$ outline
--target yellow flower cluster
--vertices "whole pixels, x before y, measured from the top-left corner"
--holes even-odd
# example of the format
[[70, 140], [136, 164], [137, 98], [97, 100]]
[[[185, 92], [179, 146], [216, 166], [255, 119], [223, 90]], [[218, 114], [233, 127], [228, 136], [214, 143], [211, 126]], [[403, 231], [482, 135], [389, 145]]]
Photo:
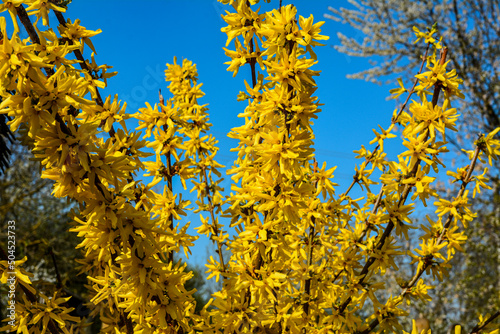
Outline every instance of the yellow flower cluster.
[[[334, 169], [315, 161], [312, 126], [321, 105], [314, 95], [317, 57], [312, 49], [328, 37], [321, 35], [322, 22], [314, 23], [314, 18], [297, 17], [297, 7], [288, 4], [263, 14], [251, 7], [260, 1], [221, 0], [235, 9], [223, 16], [226, 23], [228, 68], [235, 76], [242, 66], [249, 64], [253, 79], [237, 97], [248, 104], [240, 116], [245, 124], [232, 130], [228, 136], [238, 140], [238, 157], [228, 172], [232, 178], [231, 193], [223, 197], [219, 170], [222, 166], [215, 161], [217, 141], [211, 135], [206, 105], [197, 104], [203, 95], [194, 63], [186, 60], [167, 65], [166, 80], [172, 97], [165, 100], [160, 92], [159, 102], [130, 116], [117, 96], [101, 98], [99, 91], [113, 74], [108, 66], [83, 59], [84, 44], [94, 51], [90, 38], [99, 32], [62, 19], [63, 8], [45, 0], [9, 0], [0, 5], [0, 11], [8, 11], [14, 22], [14, 32], [8, 37], [5, 18], [0, 18], [2, 38], [0, 45], [0, 113], [10, 116], [10, 129], [17, 131], [42, 165], [42, 177], [54, 180], [53, 196], [74, 198], [80, 204], [71, 230], [81, 238], [81, 270], [88, 275], [92, 314], [101, 318], [103, 333], [366, 333], [374, 331], [402, 332], [400, 317], [408, 315], [401, 306], [414, 300], [430, 301], [423, 273], [442, 281], [456, 252], [461, 250], [466, 239], [463, 230], [476, 215], [470, 210], [468, 184], [474, 182], [473, 196], [489, 186], [486, 172], [472, 176], [477, 160], [491, 163], [500, 154], [500, 142], [495, 137], [500, 128], [487, 135], [480, 135], [473, 150], [468, 151], [469, 166], [446, 172], [460, 186], [455, 197], [447, 200], [432, 188], [439, 172], [446, 169], [441, 159], [446, 149], [446, 131], [456, 131], [458, 116], [451, 99], [463, 96], [455, 70], [447, 70], [447, 49], [432, 37], [434, 30], [416, 35], [430, 44], [433, 54], [422, 57], [427, 71], [417, 74], [413, 89], [406, 89], [401, 79], [393, 94], [418, 97], [394, 113], [391, 124], [374, 131], [373, 150], [363, 147], [355, 153], [362, 163], [356, 165], [353, 181], [346, 191], [338, 195], [333, 178]], [[217, 256], [211, 256], [206, 266], [209, 277], [222, 278], [222, 287], [199, 315], [195, 313], [194, 291], [186, 291], [185, 284], [192, 276], [181, 261], [174, 261], [174, 254], [183, 251], [187, 258], [197, 237], [187, 234], [189, 223], [180, 223], [192, 204], [173, 191], [176, 179], [187, 189], [187, 180], [197, 195], [194, 211], [200, 214], [199, 234], [208, 235], [217, 246]], [[79, 327], [57, 291], [50, 298], [33, 289], [28, 273], [17, 269], [17, 280], [25, 295], [18, 300], [16, 332], [27, 333], [78, 333]], [[419, 247], [409, 254], [400, 251], [399, 243], [414, 228], [415, 201], [434, 205], [434, 215], [428, 215]], [[398, 270], [395, 259], [404, 256], [418, 268], [408, 281], [400, 281], [400, 295], [386, 296], [380, 279], [390, 268]], [[401, 127], [404, 151], [392, 159], [383, 151], [387, 139], [395, 138], [395, 129]], [[35, 15], [46, 26], [51, 9], [57, 13], [59, 33], [32, 25], [29, 15]], [[127, 130], [126, 119], [135, 118], [144, 134]], [[31, 38], [21, 41], [15, 19], [19, 18]], [[218, 219], [226, 216], [235, 232], [231, 237]], [[366, 196], [355, 199], [348, 195], [357, 183]], [[136, 179], [142, 169], [152, 179], [147, 185]], [[0, 276], [3, 284], [6, 279], [6, 262], [0, 261]], [[161, 181], [165, 184], [161, 194], [153, 190]]]
[[[455, 71], [446, 71], [446, 50], [439, 56], [435, 53], [443, 47], [431, 37], [434, 32], [416, 34], [431, 44], [435, 54], [426, 58], [428, 71], [417, 74], [415, 88], [407, 91], [400, 80], [400, 88], [391, 91], [397, 96], [405, 92], [418, 95], [420, 102], [412, 101], [407, 112], [403, 109], [395, 113], [391, 124], [387, 129], [380, 127], [370, 144], [378, 144], [372, 152], [364, 148], [356, 152], [364, 162], [356, 166], [353, 184], [341, 195], [336, 195], [332, 169], [319, 168], [314, 158], [312, 123], [319, 111], [317, 98], [312, 96], [316, 88], [313, 77], [320, 74], [311, 67], [318, 62], [312, 48], [328, 37], [320, 35], [320, 23], [313, 23], [313, 18], [296, 17], [297, 8], [291, 4], [263, 14], [253, 10], [249, 1], [229, 1], [235, 10], [222, 16], [228, 25], [221, 30], [227, 34], [226, 55], [230, 57], [228, 70], [236, 75], [241, 66], [249, 64], [252, 72], [252, 84], [245, 82], [246, 90], [238, 95], [238, 100], [249, 102], [241, 116], [246, 124], [232, 130], [228, 136], [239, 140], [237, 161], [229, 171], [234, 183], [226, 201], [231, 207], [225, 211], [237, 233], [227, 244], [231, 254], [226, 271], [222, 270], [222, 264], [211, 258], [207, 265], [210, 276], [224, 277], [223, 290], [214, 294], [213, 309], [204, 313], [210, 320], [201, 328], [204, 332], [243, 333], [367, 333], [379, 325], [379, 330], [402, 331], [398, 318], [407, 314], [400, 307], [402, 303], [416, 299], [429, 301], [428, 286], [421, 277], [424, 271], [441, 280], [450, 260], [466, 239], [456, 222], [465, 225], [475, 216], [470, 210], [465, 185], [475, 179], [478, 193], [481, 187], [488, 187], [486, 176], [472, 178], [471, 173], [478, 155], [471, 155], [471, 162], [457, 197], [448, 202], [430, 187], [443, 165], [441, 157], [446, 150], [445, 131], [454, 130], [458, 115], [449, 100], [455, 96], [463, 97]], [[427, 204], [426, 200], [434, 202], [437, 219], [430, 219], [420, 246], [410, 256], [419, 266], [412, 279], [401, 286], [401, 294], [382, 302], [380, 291], [385, 288], [377, 279], [378, 272], [382, 275], [391, 267], [397, 270], [394, 257], [403, 255], [396, 241], [402, 236], [408, 238], [408, 229], [415, 229], [411, 215], [415, 206], [406, 202], [408, 198]], [[403, 126], [403, 145], [407, 148], [392, 162], [383, 151], [385, 140], [396, 137], [394, 131], [396, 124]], [[477, 151], [490, 158], [496, 158], [500, 144], [491, 133], [488, 137], [489, 146], [480, 139]], [[366, 200], [349, 198], [348, 193], [356, 183], [366, 192]], [[368, 299], [373, 306], [372, 316], [361, 318], [359, 312], [367, 312], [365, 304]], [[375, 170], [383, 171], [379, 182], [371, 177]], [[370, 191], [373, 185], [381, 185], [378, 196]], [[444, 96], [442, 104], [438, 103], [441, 90]], [[233, 42], [234, 49], [227, 48]]]
[[[71, 230], [83, 238], [79, 246], [83, 249], [82, 272], [88, 273], [91, 289], [91, 302], [96, 305], [92, 315], [99, 315], [105, 332], [144, 332], [189, 331], [195, 306], [191, 291], [185, 291], [184, 284], [193, 274], [184, 271], [186, 265], [173, 260], [173, 253], [183, 248], [186, 254], [196, 238], [186, 233], [189, 224], [174, 226], [174, 220], [179, 220], [189, 202], [172, 193], [172, 178], [177, 175], [185, 186], [185, 180], [192, 179], [198, 194], [198, 209], [211, 213], [214, 236], [220, 236], [222, 232], [215, 216], [220, 210], [221, 198], [217, 168], [223, 167], [214, 160], [216, 139], [206, 134], [210, 127], [206, 106], [197, 104], [197, 98], [204, 96], [196, 82], [196, 67], [186, 59], [182, 65], [169, 65], [165, 75], [174, 98], [153, 108], [148, 106], [135, 116], [141, 123], [138, 129], [146, 127], [146, 138], [153, 134], [155, 139], [148, 144], [140, 138], [140, 132], [130, 132], [124, 121], [130, 117], [117, 96], [101, 99], [99, 89], [105, 87], [109, 66], [96, 64], [92, 54], [92, 62], [79, 60], [84, 42], [93, 49], [89, 37], [98, 34], [70, 21], [59, 24], [60, 38], [51, 29], [41, 30], [31, 25], [29, 15], [41, 16], [45, 25], [48, 10], [63, 10], [46, 1], [25, 1], [26, 8], [19, 2], [4, 3], [5, 9], [18, 16], [31, 34], [29, 40], [20, 40], [17, 28], [9, 39], [5, 19], [0, 17], [0, 25], [3, 38], [0, 49], [2, 68], [0, 72], [1, 96], [0, 112], [9, 116], [11, 131], [18, 130], [43, 166], [42, 177], [54, 180], [53, 196], [73, 198], [80, 203], [80, 211], [74, 213], [75, 226]], [[70, 310], [61, 305], [62, 301], [55, 297], [46, 299], [43, 307], [26, 299], [16, 311], [19, 321], [14, 329], [20, 332], [35, 333], [47, 330], [69, 332], [64, 321], [77, 321], [65, 316]], [[144, 168], [155, 178], [147, 186], [134, 179], [138, 172]], [[144, 163], [140, 160], [151, 155], [142, 151], [146, 146], [155, 149], [157, 161]], [[162, 194], [155, 193], [151, 188], [163, 179], [169, 182]], [[25, 285], [29, 283], [20, 273], [18, 279]], [[72, 52], [78, 60], [67, 60]], [[82, 69], [74, 68], [78, 62]]]

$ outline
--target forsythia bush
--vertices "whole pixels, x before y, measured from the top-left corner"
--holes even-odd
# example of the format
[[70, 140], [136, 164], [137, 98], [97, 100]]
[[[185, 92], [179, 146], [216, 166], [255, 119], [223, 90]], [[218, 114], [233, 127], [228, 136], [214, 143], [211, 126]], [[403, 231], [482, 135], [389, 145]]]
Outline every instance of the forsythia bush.
[[[321, 24], [298, 15], [295, 5], [282, 5], [264, 14], [252, 7], [260, 1], [222, 0], [234, 9], [224, 15], [229, 70], [236, 75], [241, 66], [251, 66], [252, 80], [237, 98], [249, 104], [239, 116], [245, 123], [228, 134], [239, 141], [237, 161], [227, 170], [232, 180], [230, 195], [222, 194], [220, 166], [215, 159], [217, 142], [211, 135], [207, 107], [197, 102], [203, 96], [195, 65], [186, 60], [169, 65], [165, 73], [172, 98], [165, 100], [160, 93], [159, 102], [131, 114], [117, 96], [101, 97], [99, 91], [115, 73], [107, 71], [112, 67], [83, 59], [84, 48], [94, 49], [90, 38], [98, 33], [64, 18], [66, 3], [44, 0], [4, 0], [0, 9], [10, 13], [15, 31], [7, 32], [5, 17], [1, 17], [0, 113], [10, 116], [9, 124], [43, 166], [42, 177], [54, 180], [53, 196], [74, 198], [80, 205], [71, 230], [81, 237], [81, 271], [88, 276], [91, 314], [102, 322], [102, 333], [335, 333], [402, 332], [399, 320], [408, 314], [400, 307], [417, 299], [429, 301], [426, 275], [445, 280], [450, 260], [466, 240], [463, 231], [475, 215], [469, 208], [469, 198], [489, 186], [484, 172], [475, 170], [477, 160], [490, 162], [500, 153], [500, 142], [495, 138], [496, 132], [478, 136], [466, 167], [448, 171], [441, 160], [446, 149], [446, 133], [454, 130], [459, 115], [452, 106], [454, 97], [463, 97], [459, 87], [461, 82], [454, 70], [447, 69], [447, 49], [433, 37], [435, 29], [415, 34], [429, 45], [413, 87], [393, 89], [394, 95], [409, 94], [401, 109], [395, 111], [389, 126], [375, 132], [374, 149], [360, 148], [353, 182], [346, 192], [338, 195], [333, 178], [334, 169], [318, 163], [314, 157], [312, 123], [320, 111], [314, 78], [320, 72], [312, 69], [317, 62], [313, 48], [329, 37], [321, 35]], [[70, 315], [67, 300], [57, 289], [51, 297], [36, 290], [18, 260], [17, 274], [16, 321], [5, 323], [2, 330], [20, 333], [78, 333], [86, 331], [87, 320]], [[222, 281], [222, 287], [198, 315], [195, 311], [194, 291], [187, 291], [184, 285], [192, 276], [183, 262], [174, 260], [174, 254], [181, 251], [188, 255], [197, 237], [187, 233], [188, 225], [181, 218], [190, 210], [201, 213], [198, 233], [208, 235], [218, 248], [207, 264], [209, 276]], [[417, 268], [409, 281], [401, 283], [401, 294], [384, 298], [382, 278], [388, 268], [398, 269], [393, 259], [407, 256]], [[412, 216], [417, 201], [435, 207], [435, 215], [427, 217], [420, 245], [407, 255], [397, 246], [415, 226]], [[438, 171], [444, 171], [460, 185], [454, 198], [445, 199], [432, 187]], [[394, 161], [384, 153], [384, 141], [395, 136], [396, 125], [401, 131], [405, 150]], [[187, 189], [189, 180], [198, 196], [194, 205], [174, 192], [173, 184], [176, 179]], [[490, 325], [498, 314], [482, 316], [476, 329], [499, 333]], [[0, 263], [2, 284], [7, 282], [8, 264], [5, 249]], [[356, 183], [365, 191], [365, 198], [353, 199], [348, 194]], [[54, 11], [59, 23], [56, 30], [49, 28], [48, 12]], [[127, 129], [127, 119], [138, 119], [137, 132]], [[21, 41], [17, 17], [30, 37]], [[136, 179], [142, 174], [153, 178], [147, 185]], [[163, 193], [154, 192], [153, 187], [163, 181]], [[220, 217], [231, 224], [224, 227]], [[474, 191], [465, 189], [470, 182]]]

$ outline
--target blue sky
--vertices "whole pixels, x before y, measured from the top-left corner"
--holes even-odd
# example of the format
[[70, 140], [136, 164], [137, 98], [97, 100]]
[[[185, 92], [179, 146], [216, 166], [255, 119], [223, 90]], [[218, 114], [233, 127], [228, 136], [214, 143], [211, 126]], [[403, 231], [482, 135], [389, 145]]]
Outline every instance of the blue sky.
[[[243, 124], [237, 115], [244, 110], [246, 102], [237, 102], [236, 97], [240, 90], [244, 90], [244, 79], [251, 81], [249, 66], [241, 69], [235, 79], [224, 64], [228, 60], [222, 49], [226, 41], [226, 35], [219, 30], [226, 24], [220, 16], [224, 9], [232, 9], [213, 0], [153, 1], [113, 1], [73, 0], [64, 16], [73, 20], [79, 18], [82, 26], [92, 30], [101, 29], [102, 33], [92, 39], [97, 52], [96, 63], [111, 65], [118, 75], [108, 80], [108, 87], [102, 92], [103, 96], [118, 94], [120, 99], [128, 103], [127, 111], [133, 114], [147, 102], [153, 104], [158, 101], [158, 88], [168, 97], [164, 74], [165, 64], [173, 61], [174, 55], [179, 59], [186, 58], [197, 64], [200, 82], [204, 84], [202, 88], [206, 95], [198, 102], [209, 105], [213, 133], [219, 141], [220, 149], [217, 160], [227, 166], [231, 165], [235, 155], [228, 150], [238, 145], [235, 141], [226, 137], [231, 128]], [[322, 28], [324, 35], [331, 36], [325, 46], [315, 48], [319, 62], [313, 69], [323, 71], [316, 79], [319, 88], [315, 93], [324, 105], [314, 126], [316, 155], [318, 162], [326, 161], [329, 167], [338, 165], [335, 182], [340, 184], [338, 192], [345, 190], [351, 181], [356, 161], [352, 152], [369, 143], [373, 136], [372, 129], [380, 124], [387, 129], [396, 104], [393, 100], [387, 101], [388, 90], [395, 86], [380, 86], [362, 81], [347, 79], [345, 75], [365, 69], [369, 66], [366, 59], [352, 58], [338, 52], [332, 46], [338, 44], [337, 31], [356, 36], [350, 27], [327, 19]], [[349, 6], [346, 1], [326, 0], [304, 1], [293, 1], [300, 15], [307, 17], [312, 13], [316, 22], [325, 20], [322, 15], [328, 12], [328, 6]], [[207, 241], [202, 241], [193, 251], [196, 263], [204, 262]], [[191, 226], [199, 226], [198, 215], [190, 215]], [[86, 48], [85, 57], [90, 57], [90, 49]], [[51, 16], [51, 24], [56, 24], [55, 17]], [[228, 177], [223, 185], [229, 188]], [[271, 4], [277, 7], [278, 1], [274, 0]]]
[[[208, 103], [214, 134], [221, 143], [220, 160], [231, 159], [229, 148], [234, 147], [236, 142], [225, 137], [231, 128], [242, 123], [236, 116], [245, 108], [245, 102], [236, 102], [236, 94], [245, 88], [243, 80], [251, 81], [249, 67], [243, 67], [234, 79], [224, 63], [228, 59], [221, 48], [225, 46], [226, 36], [220, 30], [225, 24], [220, 15], [226, 7], [214, 0], [154, 1], [91, 1], [74, 0], [64, 17], [81, 19], [81, 24], [89, 29], [102, 29], [102, 33], [92, 39], [97, 51], [96, 62], [114, 66], [113, 70], [118, 71], [118, 75], [108, 81], [109, 86], [102, 95], [115, 94], [128, 103], [128, 112], [134, 112], [146, 102], [156, 103], [158, 99], [158, 89], [167, 92], [163, 72], [167, 62], [172, 62], [175, 55], [179, 59], [186, 58], [196, 63], [205, 96], [199, 103]], [[371, 129], [380, 124], [387, 128], [395, 105], [394, 100], [386, 101], [390, 86], [378, 86], [364, 81], [347, 79], [345, 75], [367, 68], [367, 60], [347, 56], [336, 51], [332, 46], [338, 43], [337, 31], [352, 32], [349, 27], [327, 19], [322, 33], [331, 37], [326, 46], [315, 48], [319, 63], [313, 68], [322, 71], [321, 76], [315, 78], [319, 87], [316, 94], [324, 105], [314, 127], [318, 159], [324, 160], [331, 164], [339, 165], [338, 177], [345, 180], [351, 176], [353, 151], [374, 138]], [[294, 2], [298, 9], [298, 13], [304, 16], [314, 15], [316, 21], [322, 21], [329, 5], [345, 1], [325, 0], [306, 1], [300, 0]]]

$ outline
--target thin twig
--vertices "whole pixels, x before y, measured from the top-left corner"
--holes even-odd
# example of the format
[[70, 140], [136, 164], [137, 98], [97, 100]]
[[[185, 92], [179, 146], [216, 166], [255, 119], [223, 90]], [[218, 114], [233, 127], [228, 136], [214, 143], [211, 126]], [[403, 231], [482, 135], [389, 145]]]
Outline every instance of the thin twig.
[[[252, 84], [254, 88], [256, 85], [256, 59], [257, 58], [253, 57], [251, 58], [250, 59], [250, 63], [249, 63], [251, 68]], [[250, 45], [249, 43], [250, 49], [250, 53], [251, 55], [254, 51], [254, 49], [253, 36], [250, 40]]]
[[56, 275], [57, 282], [56, 287], [58, 288], [62, 288], [63, 286], [60, 274], [58, 269], [57, 262], [51, 245], [48, 250], [48, 252], [51, 257]]
[[481, 325], [477, 325], [471, 330], [470, 334], [477, 334], [496, 318], [500, 316], [500, 311], [497, 311], [496, 313], [491, 316]]
[[[312, 224], [309, 228], [307, 241], [308, 241], [307, 266], [308, 270], [312, 266], [313, 258], [314, 244], [314, 240], [316, 236], [315, 225], [316, 220], [314, 216], [311, 219]], [[303, 307], [304, 311], [308, 317], [309, 313], [311, 284], [312, 278], [309, 274], [305, 276], [309, 276], [305, 281], [304, 287], [305, 293], [307, 300]], [[315, 158], [314, 160], [313, 169], [313, 173], [317, 173], [318, 169], [318, 164]], [[318, 181], [315, 181], [315, 189], [317, 189]]]
[[[87, 71], [87, 72], [91, 77], [92, 75], [80, 50], [76, 48], [73, 52], [76, 58], [79, 60], [81, 69]], [[57, 11], [54, 11], [55, 15], [58, 20], [60, 25], [61, 25], [66, 28], [66, 21], [63, 16], [61, 12]], [[96, 95], [96, 97], [95, 102], [102, 107], [103, 105], [104, 104], [99, 91], [97, 87], [95, 87]], [[68, 41], [69, 45], [73, 45], [73, 41], [69, 40]], [[51, 0], [51, 2], [55, 3], [55, 1]], [[96, 79], [95, 76], [94, 79]]]
[[[391, 120], [391, 124], [394, 124], [398, 122], [398, 119], [406, 107], [411, 97], [415, 93], [415, 88], [418, 83], [418, 77], [414, 82], [414, 83], [405, 101], [400, 108], [397, 114]], [[348, 188], [339, 198], [345, 198], [350, 191], [353, 187], [359, 180], [359, 179], [355, 173], [352, 182]], [[421, 73], [424, 65], [427, 59], [428, 52], [430, 48], [431, 43], [428, 43], [425, 53], [422, 59], [421, 65], [417, 75]], [[375, 148], [373, 152], [371, 153], [369, 157], [366, 157], [364, 163], [366, 168], [367, 163], [371, 161], [381, 146], [379, 142]]]
[[[167, 186], [171, 193], [173, 193], [173, 179], [172, 175], [173, 173], [170, 150], [165, 156], [166, 156], [167, 162], [167, 168], [168, 172], [166, 176], [167, 176]], [[173, 251], [169, 251], [167, 254], [167, 258], [169, 263], [173, 263], [173, 255], [174, 257]], [[173, 231], [173, 217], [172, 213], [169, 217], [169, 226], [170, 231]], [[159, 98], [160, 106], [163, 105], [164, 107], [164, 99], [161, 93], [161, 90], [159, 90]], [[167, 124], [162, 125], [163, 131], [168, 132], [168, 128]]]
[[[387, 238], [388, 238], [392, 231], [395, 226], [394, 222], [391, 220], [387, 225], [374, 251], [380, 251], [383, 247]], [[370, 267], [376, 260], [375, 256], [371, 256], [365, 264], [361, 271], [359, 275], [361, 277], [358, 283], [359, 284], [363, 283], [366, 277]], [[404, 189], [401, 195], [398, 203], [398, 207], [404, 205], [407, 198], [413, 187], [411, 184], [407, 184]], [[345, 302], [341, 305], [339, 309], [339, 313], [342, 313], [350, 303], [352, 301], [352, 297], [350, 295]], [[437, 102], [439, 97], [440, 89], [435, 89], [433, 95], [432, 101], [434, 107]], [[421, 162], [421, 159], [418, 159], [409, 175], [415, 175]], [[444, 64], [446, 58], [447, 52], [447, 48], [444, 48], [441, 54], [440, 64]], [[437, 81], [435, 85], [441, 87], [440, 81]], [[423, 140], [426, 141], [427, 139]]]
[[[361, 234], [359, 238], [357, 239], [355, 243], [355, 247], [359, 248], [358, 244], [361, 243], [370, 228], [370, 225], [369, 218], [365, 218], [365, 225]], [[375, 215], [380, 205], [383, 194], [384, 186], [382, 186], [380, 190], [371, 213]], [[333, 282], [335, 282], [345, 270], [345, 268], [343, 268], [335, 275], [332, 281]]]
[[[205, 166], [202, 166], [204, 181], [206, 185], [207, 193], [207, 199], [209, 203], [209, 210], [211, 217], [212, 221], [212, 225], [213, 235], [219, 237], [220, 233], [221, 233], [218, 228], [215, 218], [213, 202], [212, 199], [213, 195], [210, 194], [210, 188], [208, 184], [208, 178]], [[222, 272], [226, 274], [226, 267], [222, 251], [222, 246], [220, 241], [219, 239], [215, 241], [218, 249], [217, 251], [219, 255], [219, 259], [222, 266]], [[223, 281], [226, 278], [223, 274]], [[212, 237], [212, 241], [214, 241], [213, 239]]]
[[[467, 185], [471, 180], [470, 178], [473, 171], [479, 155], [480, 148], [481, 147], [477, 146], [474, 153], [474, 156], [467, 172], [466, 178], [462, 181], [462, 185], [456, 198], [458, 198], [462, 196], [464, 192]], [[428, 261], [417, 271], [413, 277], [400, 294], [399, 297], [404, 297], [411, 288], [415, 285], [417, 281], [432, 263], [431, 261], [433, 257], [429, 257]], [[436, 242], [438, 245], [442, 243], [447, 230], [450, 225], [453, 218], [451, 212], [448, 216], [442, 232]], [[361, 332], [361, 334], [368, 334], [372, 330], [379, 324], [379, 320], [375, 319], [365, 331]]]

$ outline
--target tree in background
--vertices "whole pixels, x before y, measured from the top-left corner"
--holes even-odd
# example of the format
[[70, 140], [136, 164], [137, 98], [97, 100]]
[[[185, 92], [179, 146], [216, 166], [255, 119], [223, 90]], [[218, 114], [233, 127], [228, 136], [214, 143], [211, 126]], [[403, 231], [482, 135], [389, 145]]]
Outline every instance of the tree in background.
[[[431, 27], [437, 22], [435, 26], [443, 38], [441, 43], [450, 49], [448, 58], [460, 77], [464, 79], [463, 93], [466, 98], [457, 105], [464, 117], [459, 123], [461, 136], [455, 137], [446, 136], [448, 140], [458, 146], [480, 129], [486, 133], [500, 125], [500, 6], [498, 0], [475, 0], [469, 1], [447, 0], [401, 1], [363, 0], [350, 1], [352, 8], [328, 8], [332, 12], [325, 17], [351, 25], [355, 30], [354, 35], [349, 36], [339, 32], [340, 45], [334, 46], [337, 50], [350, 56], [369, 57], [372, 67], [348, 77], [380, 83], [385, 78], [390, 80], [399, 73], [408, 83], [413, 78], [412, 69], [420, 63], [423, 50], [421, 45], [411, 43], [412, 27]], [[416, 314], [423, 312], [442, 332], [449, 322], [458, 321], [473, 327], [476, 312], [488, 312], [500, 306], [500, 238], [498, 232], [500, 228], [500, 191], [499, 166], [498, 161], [490, 172], [493, 183], [493, 190], [488, 198], [473, 201], [478, 217], [466, 232], [470, 241], [465, 246], [466, 252], [455, 257], [449, 284], [440, 284], [433, 293], [433, 307], [416, 303]]]
[[10, 131], [7, 125], [8, 118], [2, 114], [0, 117], [0, 174], [4, 172], [5, 168], [9, 167], [8, 161], [9, 163], [9, 158], [11, 151], [9, 147], [9, 143], [12, 143], [14, 139], [13, 135]]
[[[23, 267], [33, 274], [33, 286], [47, 295], [52, 295], [54, 291], [61, 290], [63, 295], [72, 298], [67, 302], [68, 307], [74, 308], [73, 315], [83, 318], [89, 314], [89, 310], [85, 305], [88, 301], [85, 275], [81, 275], [77, 261], [82, 257], [81, 251], [75, 248], [78, 244], [78, 237], [73, 233], [68, 233], [68, 229], [72, 227], [70, 215], [71, 209], [77, 208], [75, 202], [54, 197], [51, 193], [53, 185], [52, 181], [40, 178], [40, 162], [33, 159], [33, 155], [18, 140], [13, 140], [10, 145], [10, 162], [4, 173], [0, 177], [0, 220], [2, 227], [0, 234], [0, 249], [6, 249], [5, 243], [7, 239], [5, 223], [10, 220], [14, 220], [22, 227], [17, 234], [17, 252], [28, 258]], [[185, 283], [188, 290], [197, 289], [193, 296], [197, 302], [195, 312], [199, 313], [208, 300], [209, 293], [202, 267], [188, 265], [188, 270], [193, 272], [193, 278]], [[5, 319], [7, 286], [0, 285], [0, 313], [1, 319]], [[94, 324], [86, 333], [95, 333], [100, 328]], [[100, 323], [94, 318], [94, 322]]]
[[412, 69], [421, 62], [422, 46], [411, 43], [412, 27], [430, 27], [437, 23], [437, 29], [442, 37], [442, 43], [451, 49], [449, 59], [453, 67], [463, 78], [463, 93], [466, 98], [463, 103], [468, 105], [466, 110], [468, 117], [475, 117], [473, 125], [477, 130], [477, 124], [482, 124], [489, 131], [499, 126], [500, 88], [500, 5], [497, 0], [477, 0], [467, 1], [447, 0], [401, 1], [364, 0], [351, 2], [355, 8], [351, 9], [330, 7], [331, 14], [326, 17], [349, 24], [357, 31], [354, 37], [347, 36], [340, 32], [338, 34], [341, 44], [336, 46], [337, 50], [351, 56], [370, 57], [374, 67], [349, 76], [353, 78], [362, 79], [378, 83], [385, 76], [401, 73], [407, 78], [412, 77]]
[[[79, 271], [75, 260], [81, 257], [80, 251], [75, 248], [78, 243], [77, 236], [67, 233], [70, 226], [71, 220], [69, 216], [70, 210], [75, 206], [75, 202], [69, 202], [65, 199], [56, 198], [51, 195], [52, 187], [52, 181], [40, 178], [40, 165], [38, 161], [33, 161], [33, 155], [29, 152], [17, 141], [13, 141], [10, 147], [11, 153], [10, 166], [0, 178], [0, 219], [2, 226], [0, 233], [0, 243], [4, 250], [7, 237], [7, 229], [5, 225], [9, 220], [14, 220], [23, 226], [22, 230], [18, 231], [17, 248], [20, 254], [27, 256], [28, 260], [25, 264], [25, 269], [34, 274], [33, 280], [36, 287], [42, 291], [51, 294], [51, 290], [56, 286], [65, 290], [68, 295], [80, 296], [85, 295], [85, 277], [77, 275]], [[7, 309], [2, 308], [2, 313]]]

